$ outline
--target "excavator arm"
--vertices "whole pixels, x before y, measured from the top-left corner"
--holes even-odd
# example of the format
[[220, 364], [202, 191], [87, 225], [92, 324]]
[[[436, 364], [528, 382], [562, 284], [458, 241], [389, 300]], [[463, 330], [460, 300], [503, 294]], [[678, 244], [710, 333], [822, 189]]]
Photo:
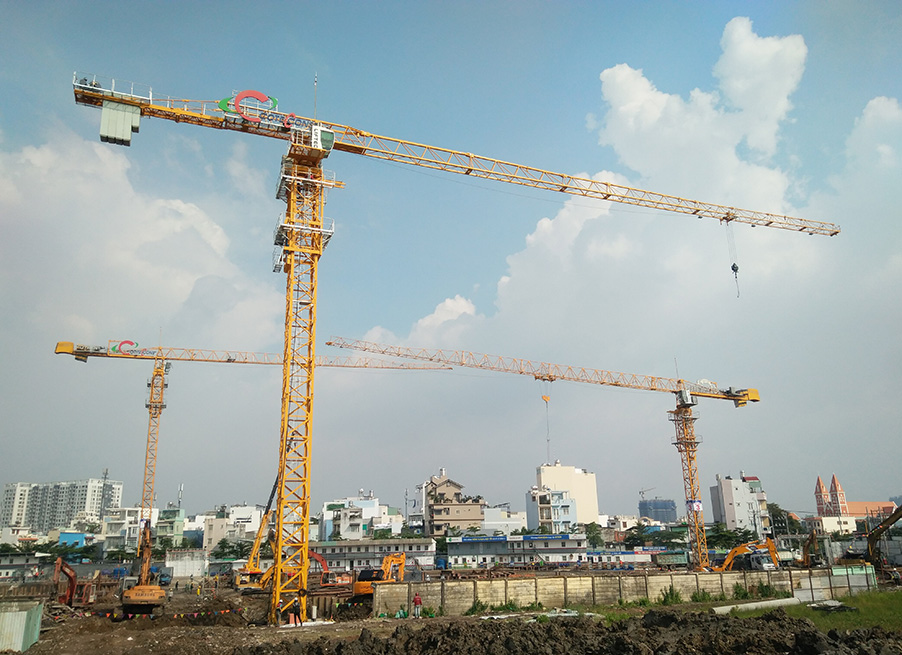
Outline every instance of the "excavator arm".
[[871, 563], [878, 563], [880, 558], [879, 555], [879, 541], [883, 534], [902, 518], [902, 504], [895, 511], [887, 517], [875, 528], [867, 535], [867, 545], [868, 549], [867, 553], [868, 559]]

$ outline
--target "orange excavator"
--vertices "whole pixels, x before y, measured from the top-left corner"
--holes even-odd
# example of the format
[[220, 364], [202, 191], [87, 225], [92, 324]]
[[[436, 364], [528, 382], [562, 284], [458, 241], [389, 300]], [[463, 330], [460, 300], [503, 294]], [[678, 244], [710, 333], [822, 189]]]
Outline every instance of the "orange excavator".
[[710, 569], [715, 572], [730, 571], [741, 556], [748, 555], [748, 568], [754, 570], [773, 570], [779, 568], [779, 558], [775, 544], [771, 538], [767, 537], [763, 542], [748, 542], [735, 547], [729, 552], [723, 563], [719, 566], [715, 566]]

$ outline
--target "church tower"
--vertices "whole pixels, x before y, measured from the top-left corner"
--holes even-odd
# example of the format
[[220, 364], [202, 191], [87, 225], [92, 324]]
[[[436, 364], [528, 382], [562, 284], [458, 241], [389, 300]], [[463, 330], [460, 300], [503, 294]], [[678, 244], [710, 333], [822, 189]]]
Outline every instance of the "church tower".
[[832, 479], [830, 492], [831, 500], [835, 514], [838, 516], [847, 516], [849, 512], [845, 494], [837, 478], [834, 473]]
[[832, 506], [830, 496], [825, 485], [820, 477], [818, 475], [815, 491], [816, 506], [817, 510], [817, 515], [823, 517], [832, 515]]

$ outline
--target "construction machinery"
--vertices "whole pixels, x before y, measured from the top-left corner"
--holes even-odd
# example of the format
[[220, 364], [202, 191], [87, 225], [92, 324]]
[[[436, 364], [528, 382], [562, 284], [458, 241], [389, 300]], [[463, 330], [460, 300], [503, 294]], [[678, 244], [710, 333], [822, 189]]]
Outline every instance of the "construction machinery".
[[700, 486], [697, 467], [697, 454], [698, 442], [695, 435], [692, 408], [699, 398], [731, 400], [737, 408], [761, 400], [757, 389], [721, 389], [709, 381], [693, 383], [684, 380], [576, 367], [463, 351], [438, 350], [384, 345], [371, 342], [332, 337], [326, 345], [366, 352], [464, 367], [527, 375], [541, 381], [563, 380], [642, 390], [672, 393], [676, 399], [676, 408], [668, 412], [677, 432], [673, 443], [681, 455], [689, 530], [690, 548], [694, 555], [694, 565], [699, 569], [705, 569], [710, 565], [702, 511]]
[[405, 571], [406, 556], [403, 552], [384, 555], [380, 568], [373, 569], [364, 569], [357, 572], [353, 588], [353, 598], [358, 599], [372, 596], [374, 592], [374, 587], [382, 584], [394, 582], [403, 582]]
[[124, 589], [121, 597], [123, 610], [127, 614], [142, 614], [152, 612], [157, 607], [164, 605], [166, 601], [166, 592], [154, 581], [151, 569], [152, 545], [150, 522], [146, 519], [143, 523], [140, 535], [136, 561], [134, 565], [137, 569], [137, 584]]
[[130, 146], [132, 134], [139, 131], [141, 117], [154, 117], [189, 125], [240, 132], [284, 140], [289, 147], [281, 162], [277, 197], [287, 205], [274, 230], [275, 253], [273, 271], [286, 273], [284, 355], [279, 454], [280, 483], [277, 499], [275, 564], [277, 573], [269, 620], [277, 624], [281, 595], [293, 597], [306, 588], [308, 564], [309, 492], [315, 350], [318, 263], [333, 232], [332, 222], [323, 215], [327, 191], [345, 186], [322, 166], [333, 150], [539, 189], [718, 220], [728, 225], [735, 222], [812, 234], [835, 236], [841, 231], [837, 225], [681, 198], [591, 179], [562, 174], [460, 151], [445, 149], [378, 135], [340, 124], [280, 111], [277, 98], [255, 90], [245, 90], [218, 100], [196, 100], [155, 95], [150, 87], [76, 71], [72, 80], [75, 103], [101, 108], [100, 139], [105, 142]]
[[883, 562], [880, 552], [879, 543], [882, 536], [888, 530], [898, 521], [902, 518], [902, 506], [899, 506], [888, 516], [884, 519], [872, 530], [867, 535], [867, 560], [876, 566], [882, 566]]
[[771, 538], [767, 537], [763, 542], [756, 541], [742, 544], [731, 549], [721, 565], [710, 567], [711, 571], [719, 572], [732, 570], [741, 559], [746, 561], [743, 567], [752, 570], [774, 570], [780, 567], [779, 556], [775, 544]]

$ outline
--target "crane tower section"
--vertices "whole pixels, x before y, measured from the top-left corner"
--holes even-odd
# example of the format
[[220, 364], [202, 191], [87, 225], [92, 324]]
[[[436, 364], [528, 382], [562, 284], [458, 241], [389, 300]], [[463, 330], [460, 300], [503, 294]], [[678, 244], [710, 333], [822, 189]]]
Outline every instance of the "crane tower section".
[[270, 608], [270, 622], [277, 625], [279, 598], [295, 596], [300, 605], [301, 616], [306, 616], [306, 596], [309, 561], [310, 458], [314, 385], [317, 278], [318, 262], [333, 232], [323, 215], [327, 189], [342, 185], [324, 174], [322, 162], [330, 153], [332, 142], [331, 133], [312, 124], [307, 130], [292, 130], [288, 154], [282, 158], [277, 197], [286, 203], [285, 212], [275, 230], [274, 271], [286, 273], [286, 296], [281, 413], [280, 459], [276, 495], [276, 540], [272, 604]]

